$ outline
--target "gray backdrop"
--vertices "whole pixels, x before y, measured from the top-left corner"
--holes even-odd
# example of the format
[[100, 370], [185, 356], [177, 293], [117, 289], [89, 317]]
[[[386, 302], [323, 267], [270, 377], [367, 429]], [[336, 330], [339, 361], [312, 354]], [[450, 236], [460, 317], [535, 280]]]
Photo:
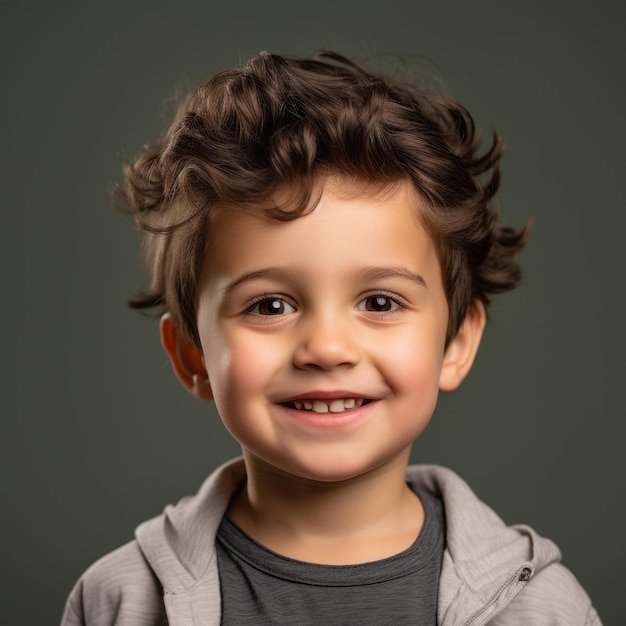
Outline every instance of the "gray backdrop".
[[133, 153], [160, 131], [160, 105], [184, 75], [194, 82], [207, 73], [234, 64], [262, 48], [301, 55], [326, 46], [354, 56], [391, 53], [418, 57], [443, 75], [451, 92], [469, 107], [485, 132], [494, 126], [504, 133], [508, 144], [500, 202], [506, 220], [518, 227], [532, 216], [535, 231], [524, 259], [526, 286], [497, 302], [475, 369], [460, 391], [442, 398], [432, 423], [415, 448], [414, 461], [443, 463], [457, 470], [509, 523], [526, 522], [558, 542], [566, 562], [587, 589], [607, 623], [617, 623], [624, 579], [618, 560], [624, 555], [623, 457], [624, 297], [624, 43], [622, 3], [559, 1], [541, 3], [444, 1], [264, 2], [204, 2], [32, 2], [4, 9], [2, 24], [2, 317], [2, 445], [3, 479], [1, 621], [8, 624], [56, 624], [74, 579], [96, 558], [131, 538], [135, 525], [196, 488], [208, 471], [238, 452], [210, 407], [194, 400], [179, 387], [159, 346], [156, 324], [125, 308], [125, 300], [142, 278], [132, 224], [110, 208], [108, 190], [119, 177], [119, 156]]

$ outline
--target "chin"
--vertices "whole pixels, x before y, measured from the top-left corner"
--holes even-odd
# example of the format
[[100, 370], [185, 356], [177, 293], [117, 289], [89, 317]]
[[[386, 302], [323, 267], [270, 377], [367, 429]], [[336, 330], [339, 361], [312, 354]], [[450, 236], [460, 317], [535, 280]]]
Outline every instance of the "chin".
[[354, 480], [381, 469], [387, 465], [386, 461], [374, 460], [368, 461], [351, 456], [343, 455], [338, 458], [333, 455], [312, 456], [304, 460], [300, 459], [298, 463], [291, 464], [284, 471], [305, 480], [321, 483], [339, 483]]

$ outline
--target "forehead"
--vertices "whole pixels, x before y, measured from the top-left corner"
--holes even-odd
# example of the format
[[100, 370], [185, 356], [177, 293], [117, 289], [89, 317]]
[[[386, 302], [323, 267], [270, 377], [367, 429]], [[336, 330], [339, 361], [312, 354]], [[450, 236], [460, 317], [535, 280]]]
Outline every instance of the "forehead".
[[433, 242], [420, 222], [420, 199], [410, 182], [361, 187], [356, 182], [338, 178], [332, 178], [325, 181], [315, 196], [316, 202], [311, 211], [292, 220], [280, 221], [266, 216], [262, 210], [238, 207], [224, 207], [212, 219], [211, 238], [203, 273], [205, 278], [209, 276], [217, 277], [274, 265], [301, 272], [315, 272], [328, 279], [360, 270], [363, 266], [382, 267], [402, 265], [415, 272], [429, 272], [433, 281], [440, 282], [439, 267]]

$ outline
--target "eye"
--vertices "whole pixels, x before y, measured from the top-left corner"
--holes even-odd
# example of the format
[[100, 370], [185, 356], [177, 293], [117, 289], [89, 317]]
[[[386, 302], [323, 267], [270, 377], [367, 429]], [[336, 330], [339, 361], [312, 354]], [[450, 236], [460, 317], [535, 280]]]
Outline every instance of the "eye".
[[289, 314], [295, 312], [295, 307], [290, 304], [282, 298], [274, 296], [270, 296], [268, 297], [264, 297], [256, 302], [246, 310], [248, 311], [246, 312], [264, 316], [276, 316]]
[[397, 310], [404, 307], [397, 299], [385, 294], [374, 294], [363, 299], [357, 306], [357, 310], [372, 312], [388, 312]]

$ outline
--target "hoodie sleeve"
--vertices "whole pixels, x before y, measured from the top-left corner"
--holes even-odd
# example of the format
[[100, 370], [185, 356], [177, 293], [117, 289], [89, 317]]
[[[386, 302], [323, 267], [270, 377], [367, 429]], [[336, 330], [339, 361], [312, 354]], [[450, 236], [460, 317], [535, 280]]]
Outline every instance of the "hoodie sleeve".
[[107, 626], [115, 624], [152, 625], [167, 624], [161, 587], [145, 560], [136, 543], [133, 541], [107, 555], [92, 565], [78, 581], [69, 596], [61, 622], [61, 626]]

